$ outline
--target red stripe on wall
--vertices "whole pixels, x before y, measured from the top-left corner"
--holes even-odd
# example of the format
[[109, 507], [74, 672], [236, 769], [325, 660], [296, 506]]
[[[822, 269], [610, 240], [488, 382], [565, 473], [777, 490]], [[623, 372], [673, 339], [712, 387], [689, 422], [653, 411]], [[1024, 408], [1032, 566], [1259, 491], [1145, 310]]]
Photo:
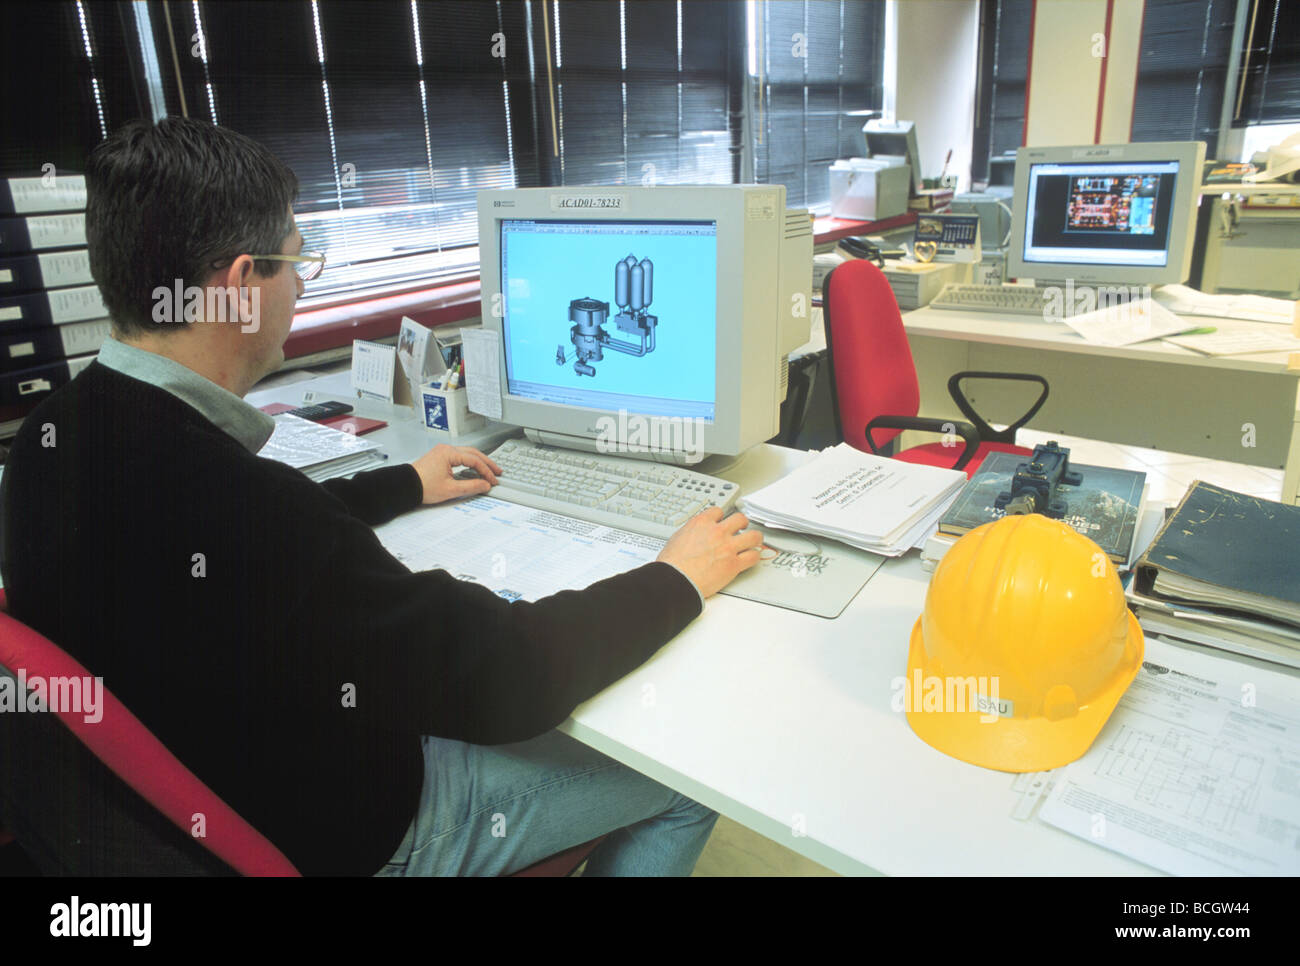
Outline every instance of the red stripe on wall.
[[1144, 26], [1145, 16], [1145, 2], [1142, 9], [1138, 30], [1139, 42], [1139, 49], [1138, 56], [1135, 60], [1134, 70], [1133, 99], [1130, 109], [1130, 130], [1128, 138], [1130, 143], [1132, 140], [1132, 132], [1137, 96], [1137, 85], [1140, 74], [1141, 52], [1141, 39]]
[[[1101, 79], [1097, 83], [1097, 128], [1092, 134], [1092, 144], [1101, 144], [1101, 114], [1106, 110], [1106, 65], [1110, 64], [1110, 20], [1115, 14], [1115, 0], [1106, 0], [1106, 32], [1102, 41], [1105, 45], [1105, 54], [1101, 60]], [[1143, 13], [1148, 11], [1143, 4]]]
[[1110, 46], [1114, 0], [1107, 0], [1106, 17], [1104, 35], [1104, 52], [1100, 72], [1095, 125], [1094, 144], [1100, 144], [1104, 107], [1105, 92], [1108, 62], [1110, 58]]

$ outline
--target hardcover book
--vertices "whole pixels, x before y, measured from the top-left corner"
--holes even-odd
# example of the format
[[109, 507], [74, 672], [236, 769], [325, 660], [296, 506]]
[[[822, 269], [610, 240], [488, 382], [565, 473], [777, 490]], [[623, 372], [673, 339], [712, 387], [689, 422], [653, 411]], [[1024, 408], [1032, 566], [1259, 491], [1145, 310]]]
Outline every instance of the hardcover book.
[[[1131, 550], [1145, 482], [1145, 472], [1075, 463], [1069, 466], [1083, 475], [1079, 486], [1060, 484], [1055, 495], [1066, 502], [1067, 508], [1063, 521], [1098, 544], [1119, 567], [1126, 564]], [[1017, 468], [1026, 458], [1015, 453], [992, 452], [985, 458], [960, 495], [940, 521], [939, 532], [959, 536], [983, 524], [1000, 518], [1004, 512], [993, 505], [1000, 494], [1009, 490]]]

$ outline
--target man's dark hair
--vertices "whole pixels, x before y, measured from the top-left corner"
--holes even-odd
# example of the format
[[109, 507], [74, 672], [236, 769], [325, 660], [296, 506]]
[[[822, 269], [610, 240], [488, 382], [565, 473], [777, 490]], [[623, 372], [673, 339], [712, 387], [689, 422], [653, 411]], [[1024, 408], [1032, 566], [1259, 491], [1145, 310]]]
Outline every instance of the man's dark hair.
[[[90, 267], [116, 328], [124, 333], [154, 331], [163, 326], [154, 320], [154, 289], [204, 285], [218, 261], [247, 253], [278, 253], [293, 227], [288, 209], [298, 194], [296, 174], [264, 146], [237, 132], [199, 120], [169, 117], [156, 124], [133, 120], [95, 148], [87, 161], [86, 230]], [[282, 261], [262, 260], [254, 264], [258, 275], [267, 277], [291, 267]], [[177, 316], [173, 328], [183, 324]]]

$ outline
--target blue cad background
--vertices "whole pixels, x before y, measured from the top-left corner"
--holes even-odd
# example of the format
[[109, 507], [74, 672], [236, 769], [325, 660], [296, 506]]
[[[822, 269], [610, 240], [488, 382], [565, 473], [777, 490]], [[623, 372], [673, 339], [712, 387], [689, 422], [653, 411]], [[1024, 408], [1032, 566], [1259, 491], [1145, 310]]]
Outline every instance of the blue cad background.
[[[715, 401], [716, 237], [711, 235], [586, 234], [512, 230], [508, 235], [502, 283], [506, 289], [505, 333], [510, 355], [510, 378], [570, 389], [591, 390], [691, 401]], [[652, 302], [648, 311], [659, 318], [655, 351], [641, 358], [606, 349], [603, 360], [595, 363], [596, 377], [580, 376], [573, 370], [574, 348], [569, 333], [568, 306], [573, 299], [589, 297], [611, 304], [605, 331], [620, 342], [640, 342], [615, 326], [615, 263], [630, 254], [654, 263]], [[563, 367], [556, 364], [556, 349], [563, 345], [567, 361]]]

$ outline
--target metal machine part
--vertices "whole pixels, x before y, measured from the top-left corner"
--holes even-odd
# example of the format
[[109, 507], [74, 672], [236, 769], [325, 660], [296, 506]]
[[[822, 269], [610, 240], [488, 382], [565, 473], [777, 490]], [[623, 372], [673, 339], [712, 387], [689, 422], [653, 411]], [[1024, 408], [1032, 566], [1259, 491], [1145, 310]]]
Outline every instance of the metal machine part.
[[1009, 515], [1040, 513], [1051, 518], [1060, 519], [1069, 511], [1064, 500], [1054, 496], [1058, 484], [1077, 486], [1083, 481], [1081, 473], [1069, 469], [1069, 450], [1060, 448], [1056, 440], [1036, 447], [1031, 457], [1018, 465], [1009, 490], [1002, 493], [995, 499], [995, 506]]
[[[655, 331], [658, 319], [647, 311], [653, 299], [653, 264], [649, 258], [638, 261], [633, 254], [615, 263], [615, 303], [620, 310], [613, 320], [620, 331], [639, 337], [639, 343], [612, 338], [602, 327], [608, 319], [610, 304], [588, 297], [573, 300], [569, 306], [570, 335], [575, 351], [574, 371], [580, 375], [595, 376], [596, 371], [590, 362], [603, 360], [603, 348], [642, 358], [655, 349]], [[567, 359], [563, 344], [557, 348], [556, 363], [562, 366]]]

